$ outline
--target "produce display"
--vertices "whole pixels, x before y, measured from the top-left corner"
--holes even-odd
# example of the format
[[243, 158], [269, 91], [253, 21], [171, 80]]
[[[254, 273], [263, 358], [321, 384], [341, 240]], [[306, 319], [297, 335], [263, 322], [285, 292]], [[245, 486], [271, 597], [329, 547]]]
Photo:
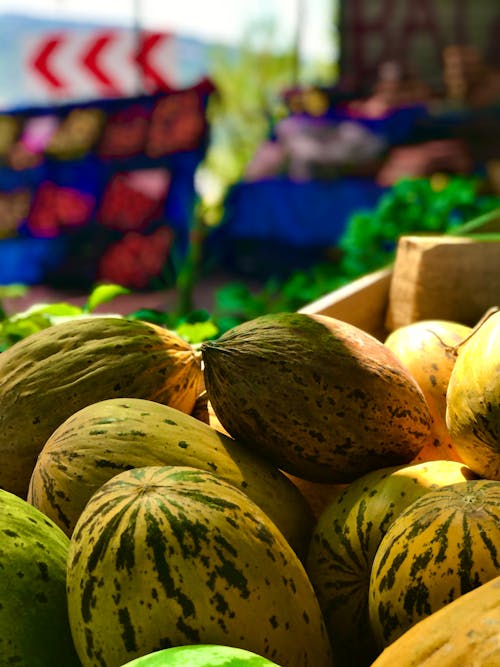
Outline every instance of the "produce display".
[[498, 310], [494, 308], [474, 326], [436, 320], [409, 327], [384, 341], [347, 322], [328, 315], [284, 312], [259, 316], [199, 345], [164, 326], [118, 316], [73, 317], [47, 325], [0, 352], [0, 450], [3, 455], [0, 489], [0, 662], [38, 667], [209, 667], [226, 666], [327, 667], [455, 667], [457, 663], [486, 667], [497, 663], [500, 655], [498, 627], [500, 608], [500, 483]]

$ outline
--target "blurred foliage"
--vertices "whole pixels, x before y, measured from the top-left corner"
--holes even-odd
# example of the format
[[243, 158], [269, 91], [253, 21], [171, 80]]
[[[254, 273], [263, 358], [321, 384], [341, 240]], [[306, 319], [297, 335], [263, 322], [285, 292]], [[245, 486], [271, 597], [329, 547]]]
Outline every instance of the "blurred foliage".
[[81, 307], [65, 302], [60, 302], [47, 304], [39, 302], [22, 311], [8, 315], [1, 304], [1, 299], [23, 296], [26, 292], [27, 288], [21, 285], [0, 286], [0, 352], [5, 350], [24, 338], [31, 334], [61, 322], [77, 318], [93, 317], [95, 309], [101, 305], [109, 302], [119, 295], [130, 293], [128, 289], [116, 284], [102, 284], [95, 287], [89, 294], [85, 303]]
[[269, 312], [296, 311], [308, 303], [370, 272], [388, 266], [394, 259], [398, 238], [402, 235], [417, 233], [424, 234], [451, 233], [465, 223], [486, 213], [500, 209], [500, 197], [482, 192], [483, 183], [480, 178], [465, 176], [447, 176], [439, 174], [432, 178], [402, 179], [382, 196], [374, 210], [361, 210], [351, 214], [339, 242], [340, 260], [321, 262], [309, 269], [293, 272], [283, 280], [269, 279], [260, 292], [254, 293], [244, 282], [234, 282], [220, 288], [216, 293], [214, 319], [221, 332], [244, 321]]
[[[331, 85], [336, 73], [336, 62], [304, 61], [298, 43], [281, 52], [276, 49], [276, 36], [278, 27], [272, 19], [253, 21], [237, 49], [215, 46], [211, 55], [212, 66], [210, 75], [216, 89], [209, 101], [207, 112], [210, 128], [210, 139], [205, 159], [197, 172], [197, 187], [199, 195], [190, 224], [190, 240], [188, 252], [177, 272], [176, 288], [178, 296], [176, 310], [167, 317], [170, 325], [185, 318], [191, 312], [193, 291], [199, 278], [200, 264], [204, 261], [203, 254], [204, 239], [211, 228], [221, 223], [224, 211], [224, 201], [230, 187], [242, 179], [246, 167], [259, 147], [269, 136], [276, 122], [288, 113], [282, 98], [283, 92], [299, 83], [306, 85]], [[332, 21], [332, 44], [334, 37], [334, 25]]]
[[238, 48], [214, 47], [211, 59], [212, 67], [210, 75], [217, 91], [210, 99], [207, 112], [211, 130], [211, 136], [206, 157], [199, 171], [202, 198], [205, 206], [204, 221], [211, 226], [220, 222], [224, 197], [229, 187], [241, 179], [245, 169], [258, 147], [269, 135], [275, 123], [287, 113], [282, 98], [283, 91], [294, 87], [299, 81], [301, 85], [331, 85], [336, 76], [336, 62], [306, 61], [299, 51], [301, 45], [293, 45], [279, 53], [276, 48], [277, 24], [271, 19], [252, 22]]

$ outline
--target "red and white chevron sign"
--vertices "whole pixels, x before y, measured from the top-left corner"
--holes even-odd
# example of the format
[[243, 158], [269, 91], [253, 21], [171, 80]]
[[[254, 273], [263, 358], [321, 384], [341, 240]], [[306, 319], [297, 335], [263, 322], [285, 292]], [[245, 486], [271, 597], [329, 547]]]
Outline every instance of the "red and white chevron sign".
[[68, 31], [41, 33], [36, 39], [31, 36], [24, 44], [24, 67], [26, 75], [26, 85], [32, 95], [49, 99], [69, 99], [99, 96], [110, 97], [125, 96], [183, 87], [197, 82], [188, 81], [180, 66], [182, 58], [180, 43], [177, 38], [168, 33], [144, 32], [137, 34], [130, 30], [114, 30]]

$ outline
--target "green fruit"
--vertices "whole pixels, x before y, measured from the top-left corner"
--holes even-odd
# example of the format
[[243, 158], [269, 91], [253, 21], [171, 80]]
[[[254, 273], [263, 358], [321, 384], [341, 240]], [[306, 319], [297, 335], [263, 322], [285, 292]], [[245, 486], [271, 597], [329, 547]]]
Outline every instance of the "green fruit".
[[0, 490], [0, 665], [26, 667], [79, 667], [80, 663], [76, 654], [71, 636], [68, 618], [66, 592], [66, 568], [69, 540], [62, 530], [38, 510], [22, 499], [4, 490]]
[[185, 645], [157, 651], [133, 660], [122, 667], [279, 667], [276, 663], [245, 649], [220, 645]]
[[301, 562], [282, 534], [264, 512], [240, 490], [211, 472], [189, 467], [173, 466], [161, 467], [149, 466], [120, 473], [104, 484], [91, 498], [80, 516], [70, 541], [67, 580], [69, 618], [75, 645], [83, 667], [113, 667], [157, 650], [190, 644], [213, 644], [235, 646], [254, 652], [287, 667], [331, 667], [331, 650], [319, 605], [310, 581]]
[[52, 432], [67, 418], [82, 407], [100, 400], [119, 397], [137, 397], [164, 403], [190, 414], [199, 392], [202, 375], [199, 359], [193, 348], [173, 332], [145, 322], [128, 320], [117, 317], [99, 317], [66, 321], [37, 332], [18, 342], [0, 355], [0, 455], [10, 463], [0, 467], [0, 487], [25, 498], [33, 469], [40, 451]]

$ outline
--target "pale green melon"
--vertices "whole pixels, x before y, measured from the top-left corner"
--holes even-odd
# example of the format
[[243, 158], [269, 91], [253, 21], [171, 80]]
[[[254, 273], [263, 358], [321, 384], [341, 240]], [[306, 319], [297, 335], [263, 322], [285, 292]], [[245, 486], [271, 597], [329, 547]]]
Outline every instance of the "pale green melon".
[[220, 645], [185, 645], [161, 650], [151, 653], [127, 663], [121, 667], [279, 667], [276, 663], [245, 649]]

